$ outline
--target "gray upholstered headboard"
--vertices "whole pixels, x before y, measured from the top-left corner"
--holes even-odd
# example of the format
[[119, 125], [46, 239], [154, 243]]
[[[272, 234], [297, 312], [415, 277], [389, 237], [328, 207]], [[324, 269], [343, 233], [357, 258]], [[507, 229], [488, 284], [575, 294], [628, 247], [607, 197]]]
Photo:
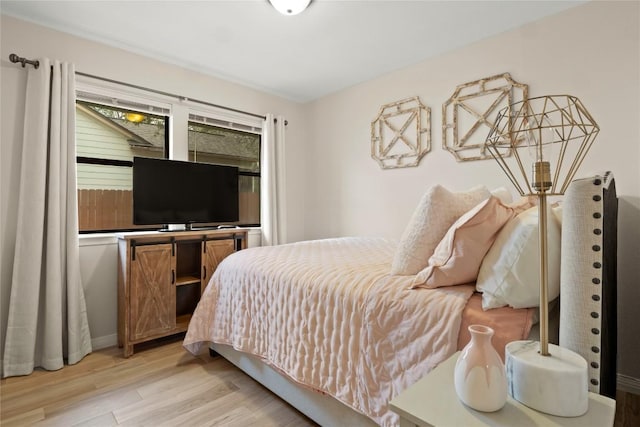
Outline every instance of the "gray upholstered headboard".
[[561, 256], [561, 283], [559, 344], [576, 352], [586, 358], [589, 368], [589, 383], [590, 391], [615, 398], [616, 384], [617, 309], [617, 217], [618, 205], [613, 174], [607, 173], [573, 181], [566, 192], [563, 204], [563, 218]]

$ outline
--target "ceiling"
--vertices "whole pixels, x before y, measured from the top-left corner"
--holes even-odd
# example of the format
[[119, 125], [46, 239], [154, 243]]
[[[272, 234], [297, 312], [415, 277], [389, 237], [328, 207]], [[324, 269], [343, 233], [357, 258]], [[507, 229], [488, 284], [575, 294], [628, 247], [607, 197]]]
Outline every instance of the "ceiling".
[[308, 9], [297, 16], [282, 16], [266, 0], [152, 1], [16, 1], [1, 0], [0, 7], [2, 13], [163, 61], [235, 82], [298, 102], [306, 102], [393, 71], [580, 4], [585, 1], [506, 1], [399, 1], [313, 0]]

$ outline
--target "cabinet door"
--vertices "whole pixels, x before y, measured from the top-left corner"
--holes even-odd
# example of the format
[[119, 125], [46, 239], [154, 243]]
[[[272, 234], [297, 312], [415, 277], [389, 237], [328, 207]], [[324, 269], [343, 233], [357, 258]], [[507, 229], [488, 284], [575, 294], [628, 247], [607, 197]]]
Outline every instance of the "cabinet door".
[[202, 272], [201, 291], [203, 292], [208, 284], [210, 279], [218, 265], [223, 259], [235, 251], [235, 242], [232, 238], [227, 240], [213, 240], [202, 242], [202, 261], [203, 270]]
[[131, 266], [130, 313], [131, 325], [130, 332], [132, 341], [163, 334], [175, 328], [176, 322], [175, 265], [175, 257], [173, 251], [172, 244], [156, 244], [158, 245], [136, 246]]

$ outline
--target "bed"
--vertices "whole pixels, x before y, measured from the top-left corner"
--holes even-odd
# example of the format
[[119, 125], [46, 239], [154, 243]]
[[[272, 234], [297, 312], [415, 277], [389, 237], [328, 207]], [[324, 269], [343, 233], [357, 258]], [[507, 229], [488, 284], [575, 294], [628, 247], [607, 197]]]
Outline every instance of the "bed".
[[[379, 238], [338, 238], [243, 250], [225, 259], [213, 276], [193, 316], [183, 344], [193, 354], [207, 348], [223, 356], [320, 425], [397, 425], [398, 417], [387, 408], [390, 400], [467, 343], [466, 325], [484, 323], [497, 330], [492, 344], [501, 352], [508, 341], [535, 336], [535, 307], [519, 307], [523, 291], [516, 291], [516, 298], [500, 306], [491, 283], [501, 256], [508, 251], [498, 244], [503, 230], [534, 209], [528, 200], [510, 204], [497, 194], [454, 195], [464, 202], [450, 212], [445, 209], [437, 190], [425, 196], [399, 243]], [[558, 300], [554, 301], [559, 327], [551, 336], [557, 336], [561, 345], [580, 353], [589, 362], [590, 391], [615, 396], [616, 305], [616, 243], [617, 201], [613, 176], [607, 173], [573, 181], [556, 214], [562, 230], [558, 277]], [[427, 265], [411, 266], [421, 249], [431, 253]], [[424, 212], [429, 212], [428, 229], [441, 229], [433, 237], [424, 227]], [[503, 232], [502, 240], [512, 238], [514, 231]], [[462, 258], [456, 253], [471, 241]], [[486, 304], [496, 306], [483, 310]]]

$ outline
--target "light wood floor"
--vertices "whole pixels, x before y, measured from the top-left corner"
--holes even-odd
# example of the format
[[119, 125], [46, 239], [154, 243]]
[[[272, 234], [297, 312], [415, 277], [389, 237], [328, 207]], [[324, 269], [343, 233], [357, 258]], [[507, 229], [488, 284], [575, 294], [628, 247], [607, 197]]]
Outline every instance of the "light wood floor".
[[[55, 372], [37, 371], [29, 376], [4, 379], [0, 382], [0, 425], [5, 426], [46, 425], [57, 426], [179, 426], [253, 426], [312, 426], [316, 425], [221, 357], [211, 358], [207, 353], [196, 358], [183, 350], [180, 338], [175, 338], [148, 345], [128, 359], [122, 358], [122, 349], [114, 348], [96, 351], [77, 364]], [[615, 427], [640, 427], [640, 396], [618, 391]]]
[[211, 358], [208, 353], [195, 357], [183, 350], [181, 338], [165, 341], [161, 347], [157, 344], [136, 353], [128, 359], [122, 358], [122, 349], [114, 348], [96, 351], [77, 364], [58, 371], [49, 372], [38, 370], [29, 376], [4, 379], [0, 382], [1, 392], [0, 423], [3, 427], [33, 425], [68, 426], [207, 426], [311, 426], [316, 425], [221, 357]]

